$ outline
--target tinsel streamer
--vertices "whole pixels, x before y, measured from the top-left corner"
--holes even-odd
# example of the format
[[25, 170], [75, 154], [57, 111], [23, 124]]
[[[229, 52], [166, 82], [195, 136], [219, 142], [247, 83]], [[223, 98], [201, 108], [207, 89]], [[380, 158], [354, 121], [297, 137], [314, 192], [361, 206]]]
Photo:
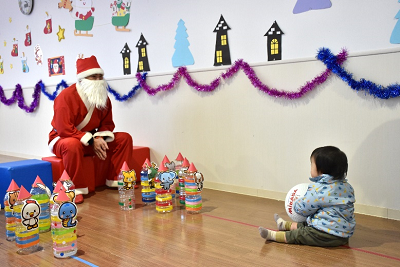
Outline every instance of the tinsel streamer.
[[198, 91], [203, 92], [210, 92], [214, 90], [219, 86], [220, 82], [220, 77], [217, 78], [213, 80], [210, 84], [211, 85], [202, 85], [193, 80], [185, 67], [181, 67], [177, 70], [179, 71], [181, 76], [183, 76], [187, 84], [192, 87]]
[[[308, 92], [314, 89], [315, 87], [324, 83], [331, 73], [329, 69], [326, 70], [312, 80], [307, 82], [295, 92], [280, 91], [274, 88], [270, 88], [266, 85], [261, 82], [249, 64], [240, 59], [241, 60], [236, 61], [232, 67], [227, 70], [227, 72], [221, 75], [223, 79], [227, 79], [232, 77], [239, 69], [242, 69], [254, 87], [267, 94], [274, 97], [282, 97], [288, 99], [295, 99], [299, 98], [303, 96]], [[340, 66], [347, 58], [347, 51], [343, 50], [335, 59]]]
[[344, 68], [337, 63], [337, 58], [329, 49], [325, 48], [321, 48], [317, 55], [317, 59], [321, 60], [327, 67], [331, 71], [338, 76], [345, 82], [354, 90], [359, 91], [364, 91], [375, 97], [382, 99], [387, 99], [397, 97], [400, 95], [400, 85], [396, 83], [385, 87], [381, 85], [376, 84], [371, 81], [366, 80], [362, 78], [360, 81], [356, 81], [351, 73], [347, 72]]
[[9, 106], [17, 101], [19, 107], [28, 113], [32, 113], [37, 107], [39, 103], [41, 89], [40, 82], [38, 82], [35, 86], [34, 92], [33, 92], [32, 96], [33, 100], [31, 104], [29, 106], [25, 105], [22, 88], [20, 84], [17, 84], [11, 98], [8, 99], [5, 97], [3, 88], [0, 85], [0, 99], [2, 103], [8, 106]]
[[[127, 94], [122, 96], [113, 89], [108, 85], [107, 91], [108, 90], [115, 98], [115, 99], [121, 102], [126, 101], [135, 95], [137, 91], [141, 86], [140, 87], [140, 83], [137, 84], [137, 85], [133, 87], [131, 91]], [[148, 73], [145, 73], [141, 75], [141, 80], [146, 80], [147, 74]], [[138, 74], [140, 75], [139, 72]]]
[[180, 77], [181, 77], [180, 74], [179, 69], [178, 69], [173, 76], [173, 77], [169, 83], [160, 85], [156, 88], [152, 88], [149, 86], [147, 84], [145, 78], [144, 80], [141, 74], [139, 73], [136, 74], [136, 77], [139, 84], [148, 94], [153, 96], [159, 92], [160, 91], [166, 91], [171, 89], [175, 87], [179, 81]]
[[139, 73], [135, 74], [140, 86], [150, 95], [154, 96], [156, 94], [161, 91], [166, 91], [170, 90], [175, 87], [176, 87], [181, 77], [183, 77], [188, 85], [192, 87], [198, 91], [205, 92], [210, 92], [214, 90], [219, 86], [220, 81], [219, 77], [215, 79], [208, 85], [202, 85], [193, 80], [185, 67], [180, 67], [174, 74], [170, 82], [166, 84], [163, 84], [154, 88], [150, 87], [146, 82], [140, 75]]
[[[178, 68], [170, 82], [153, 88], [149, 86], [139, 73], [135, 75], [139, 84], [148, 94], [153, 96], [161, 91], [166, 91], [176, 87], [181, 77], [183, 77], [187, 84], [198, 91], [205, 92], [210, 92], [216, 89], [220, 85], [221, 78], [225, 80], [231, 78], [241, 69], [242, 69], [254, 87], [274, 97], [282, 97], [288, 99], [296, 99], [302, 97], [308, 92], [314, 89], [315, 87], [324, 83], [331, 73], [330, 69], [326, 70], [312, 80], [308, 82], [303, 86], [299, 88], [297, 92], [280, 91], [269, 87], [261, 82], [250, 65], [241, 59], [235, 62], [227, 71], [215, 79], [208, 85], [203, 85], [198, 83], [194, 80], [192, 78], [185, 67]], [[335, 59], [340, 66], [347, 58], [347, 53], [344, 49]]]
[[63, 87], [63, 89], [68, 87], [68, 85], [63, 79], [58, 85], [57, 83], [56, 90], [51, 94], [46, 91], [44, 84], [41, 81], [39, 82], [41, 86], [41, 90], [50, 100], [54, 101], [54, 100], [57, 96], [58, 95], [58, 91]]

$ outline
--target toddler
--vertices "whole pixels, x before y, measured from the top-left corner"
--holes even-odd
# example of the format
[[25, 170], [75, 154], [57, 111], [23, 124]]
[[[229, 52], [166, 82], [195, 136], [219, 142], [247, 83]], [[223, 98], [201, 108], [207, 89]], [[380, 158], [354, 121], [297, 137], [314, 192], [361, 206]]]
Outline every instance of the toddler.
[[353, 188], [347, 181], [346, 177], [348, 168], [347, 158], [344, 152], [333, 146], [326, 146], [315, 149], [312, 153], [310, 158], [311, 162], [311, 182], [305, 196], [294, 201], [293, 206], [295, 212], [307, 218], [306, 222], [293, 222], [285, 221], [276, 214], [274, 216], [279, 231], [274, 231], [259, 227], [259, 231], [262, 238], [278, 242], [292, 244], [301, 244], [313, 246], [318, 246], [331, 247], [343, 245], [348, 243], [348, 239], [353, 235], [356, 223], [354, 216], [354, 209], [355, 197]]

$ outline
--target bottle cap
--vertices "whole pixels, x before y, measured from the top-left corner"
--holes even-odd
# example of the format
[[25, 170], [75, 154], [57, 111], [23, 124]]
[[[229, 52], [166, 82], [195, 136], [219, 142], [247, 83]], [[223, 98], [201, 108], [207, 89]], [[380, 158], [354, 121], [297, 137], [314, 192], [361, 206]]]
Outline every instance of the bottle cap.
[[170, 163], [170, 161], [166, 155], [165, 155], [161, 164], [161, 165], [165, 165], [165, 163]]
[[62, 181], [72, 180], [70, 178], [70, 177], [66, 171], [67, 170], [64, 170], [59, 180]]
[[185, 158], [182, 164], [182, 167], [189, 167], [190, 165], [189, 160], [188, 162], [187, 158]]
[[190, 163], [190, 168], [189, 166], [188, 172], [196, 172], [197, 170], [194, 164], [192, 163], [194, 162]]
[[33, 184], [32, 183], [32, 187], [38, 187], [37, 183], [39, 183], [43, 185], [45, 184], [43, 182], [38, 175], [37, 176]]
[[58, 194], [57, 199], [56, 197], [56, 202], [63, 202], [70, 201], [70, 199], [67, 194], [63, 191], [60, 191]]
[[19, 189], [19, 188], [15, 181], [12, 179], [10, 184], [7, 190], [5, 191], [9, 192], [14, 191], [18, 191]]
[[53, 193], [59, 193], [60, 191], [64, 191], [65, 193], [65, 189], [60, 180], [58, 181], [57, 181], [56, 185], [53, 191]]
[[161, 165], [158, 170], [160, 172], [165, 172], [169, 170], [165, 165], [166, 164], [161, 164]]
[[129, 171], [130, 169], [125, 160], [121, 168], [121, 171]]
[[145, 168], [150, 168], [151, 167], [151, 163], [149, 159], [147, 157], [143, 165], [141, 166]]
[[22, 184], [19, 192], [18, 197], [17, 199], [20, 200], [24, 200], [30, 198], [32, 195], [25, 189], [23, 185]]
[[183, 161], [184, 159], [181, 153], [179, 151], [179, 153], [176, 159], [178, 161]]

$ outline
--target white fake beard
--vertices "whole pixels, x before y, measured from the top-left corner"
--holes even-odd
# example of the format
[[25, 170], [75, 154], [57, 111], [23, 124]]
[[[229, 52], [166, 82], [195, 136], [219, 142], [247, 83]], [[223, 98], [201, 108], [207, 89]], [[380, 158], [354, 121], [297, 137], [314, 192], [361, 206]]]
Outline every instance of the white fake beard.
[[105, 80], [96, 80], [82, 79], [80, 82], [80, 89], [81, 91], [87, 99], [90, 105], [94, 105], [96, 108], [100, 109], [104, 109], [106, 106], [108, 97], [107, 88], [107, 84]]

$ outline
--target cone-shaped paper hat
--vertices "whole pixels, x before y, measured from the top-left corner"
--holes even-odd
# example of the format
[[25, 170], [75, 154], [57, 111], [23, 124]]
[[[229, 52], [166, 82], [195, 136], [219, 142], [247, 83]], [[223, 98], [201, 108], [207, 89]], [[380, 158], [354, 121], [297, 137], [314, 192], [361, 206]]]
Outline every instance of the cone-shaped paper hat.
[[20, 190], [19, 189], [19, 188], [15, 181], [12, 179], [10, 184], [7, 190], [7, 192], [16, 191]]

